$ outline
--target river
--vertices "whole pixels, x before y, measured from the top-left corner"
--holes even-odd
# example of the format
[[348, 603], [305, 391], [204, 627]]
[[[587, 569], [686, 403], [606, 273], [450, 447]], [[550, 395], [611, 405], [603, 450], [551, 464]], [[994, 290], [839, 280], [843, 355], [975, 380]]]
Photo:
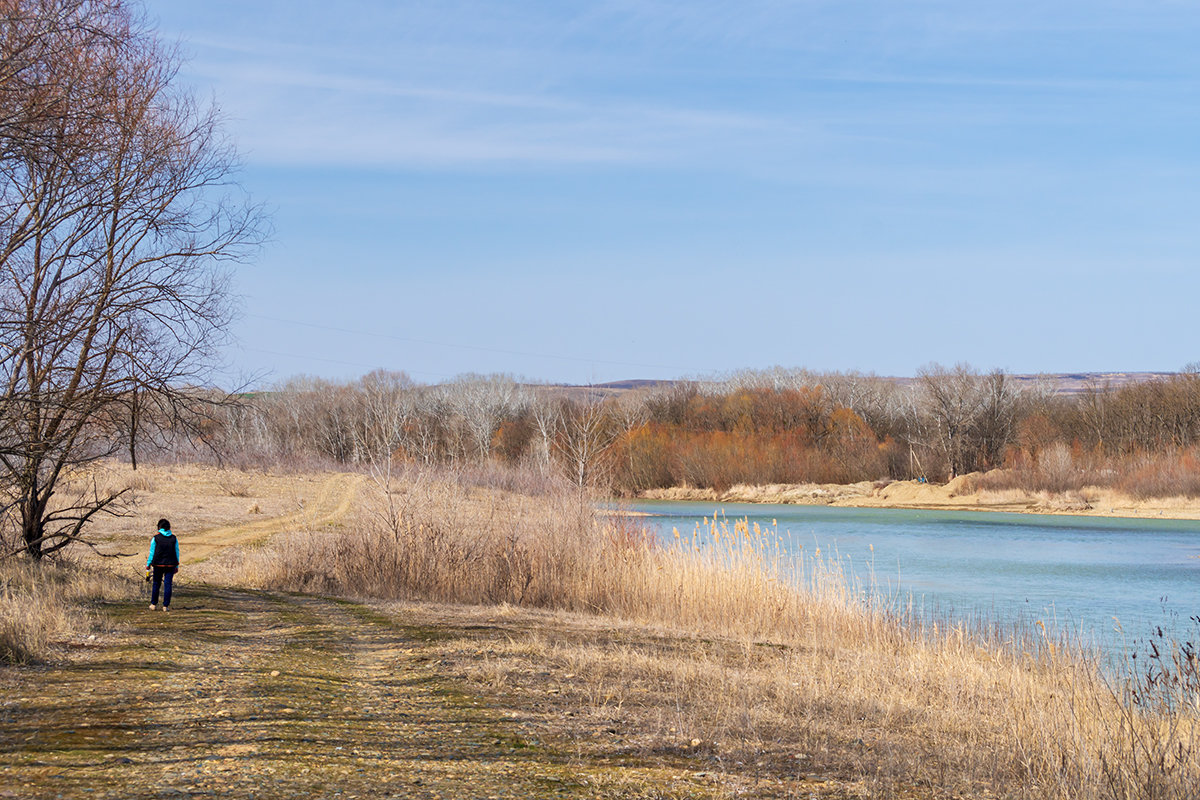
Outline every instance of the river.
[[673, 539], [672, 528], [688, 536], [696, 523], [720, 510], [732, 529], [734, 519], [745, 518], [765, 529], [776, 528], [793, 552], [834, 558], [864, 585], [874, 584], [878, 592], [898, 593], [926, 613], [1029, 626], [1041, 621], [1053, 630], [1069, 633], [1099, 647], [1112, 659], [1143, 645], [1146, 638], [1159, 627], [1175, 639], [1197, 641], [1200, 619], [1200, 521], [1106, 518], [985, 512], [847, 508], [821, 506], [637, 501], [624, 507], [652, 515], [642, 520], [667, 542]]

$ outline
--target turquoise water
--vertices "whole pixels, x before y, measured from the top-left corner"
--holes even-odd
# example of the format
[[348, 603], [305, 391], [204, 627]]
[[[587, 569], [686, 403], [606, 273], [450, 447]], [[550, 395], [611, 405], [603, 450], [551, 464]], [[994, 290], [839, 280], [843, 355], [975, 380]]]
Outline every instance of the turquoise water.
[[1136, 646], [1159, 627], [1177, 639], [1196, 641], [1200, 611], [1200, 522], [1037, 515], [986, 512], [868, 509], [815, 506], [637, 501], [627, 507], [652, 514], [643, 521], [669, 541], [674, 527], [687, 536], [695, 523], [721, 509], [730, 523], [743, 517], [769, 528], [775, 520], [793, 550], [835, 556], [850, 573], [885, 592], [899, 592], [924, 612], [1007, 623], [1043, 623], [1079, 635], [1113, 656]]

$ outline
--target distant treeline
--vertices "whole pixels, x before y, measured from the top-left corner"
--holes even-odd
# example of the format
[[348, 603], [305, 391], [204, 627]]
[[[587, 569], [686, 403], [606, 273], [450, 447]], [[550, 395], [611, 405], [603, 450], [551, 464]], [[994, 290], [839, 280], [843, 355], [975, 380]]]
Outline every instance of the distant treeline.
[[994, 487], [1067, 490], [1089, 485], [1115, 486], [1140, 495], [1200, 494], [1196, 447], [1200, 437], [1200, 372], [1193, 370], [1115, 387], [1095, 383], [1070, 394], [1058, 393], [1052, 384], [1015, 380], [1004, 372], [933, 365], [908, 382], [853, 373], [820, 374], [802, 370], [745, 371], [720, 381], [685, 381], [617, 393], [606, 391], [522, 384], [507, 376], [465, 376], [445, 384], [419, 385], [402, 373], [374, 372], [349, 383], [299, 377], [227, 408], [205, 428], [205, 443], [227, 457], [249, 461], [320, 460], [351, 464], [414, 462], [445, 465], [502, 463], [568, 479], [577, 485], [626, 493], [679, 485], [724, 489], [736, 484], [831, 483], [918, 478], [941, 481], [969, 472], [1008, 468], [985, 479]]

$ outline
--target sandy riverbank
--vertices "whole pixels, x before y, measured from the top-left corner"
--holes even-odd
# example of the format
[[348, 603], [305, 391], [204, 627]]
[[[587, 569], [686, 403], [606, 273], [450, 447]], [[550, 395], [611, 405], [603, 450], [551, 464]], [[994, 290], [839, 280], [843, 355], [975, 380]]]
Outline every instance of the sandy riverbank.
[[700, 488], [678, 487], [646, 491], [641, 495], [644, 499], [820, 505], [855, 507], [991, 511], [1133, 518], [1190, 519], [1200, 520], [1200, 499], [1183, 497], [1139, 499], [1108, 489], [1092, 487], [1062, 493], [1032, 492], [1019, 489], [995, 490], [975, 490], [971, 485], [973, 475], [963, 475], [946, 484], [921, 483], [917, 481], [863, 482], [852, 484], [809, 484], [737, 485], [723, 492]]

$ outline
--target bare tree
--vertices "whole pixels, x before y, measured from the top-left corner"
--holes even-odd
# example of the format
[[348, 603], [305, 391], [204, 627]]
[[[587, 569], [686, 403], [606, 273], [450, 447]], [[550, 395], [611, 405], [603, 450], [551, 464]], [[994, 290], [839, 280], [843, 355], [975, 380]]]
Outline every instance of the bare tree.
[[1004, 371], [997, 369], [982, 377], [979, 388], [980, 399], [973, 430], [978, 458], [978, 466], [990, 468], [1000, 466], [1003, 462], [1006, 449], [1015, 438], [1020, 412], [1022, 393]]
[[434, 464], [442, 453], [445, 424], [447, 413], [446, 391], [441, 385], [419, 387], [414, 397], [415, 407], [413, 413], [405, 429], [404, 446], [409, 453], [410, 457], [426, 465]]
[[561, 404], [543, 392], [540, 396], [535, 396], [531, 405], [531, 416], [535, 432], [533, 443], [533, 459], [543, 476], [550, 473], [555, 436], [560, 424]]
[[821, 384], [834, 405], [851, 409], [866, 423], [880, 441], [888, 436], [903, 435], [902, 389], [895, 380], [856, 372], [830, 374], [823, 377]]
[[405, 441], [410, 422], [415, 412], [413, 382], [406, 373], [375, 370], [362, 378], [359, 388], [363, 395], [363, 419], [358, 433], [359, 445], [369, 463], [374, 464], [382, 460], [391, 461], [396, 451], [402, 447]]
[[1093, 378], [1086, 381], [1084, 388], [1077, 403], [1078, 414], [1086, 431], [1089, 435], [1093, 446], [1102, 454], [1108, 444], [1106, 440], [1110, 433], [1111, 421], [1111, 406], [1113, 392], [1107, 382], [1102, 383]]
[[935, 364], [918, 370], [918, 378], [923, 398], [924, 412], [932, 423], [935, 443], [945, 460], [951, 478], [969, 470], [968, 465], [973, 464], [972, 437], [977, 414], [983, 401], [978, 374], [962, 363], [950, 370]]
[[510, 377], [503, 375], [465, 375], [445, 387], [445, 397], [450, 409], [457, 415], [463, 427], [467, 443], [476, 458], [486, 460], [491, 454], [493, 437], [504, 419], [523, 406], [528, 401], [520, 386]]
[[[23, 549], [37, 559], [78, 539], [85, 524], [98, 513], [112, 510], [121, 493], [98, 491], [65, 503], [51, 501], [65, 472], [126, 447], [139, 419], [154, 414], [183, 425], [214, 398], [191, 388], [207, 382], [230, 321], [227, 266], [248, 256], [261, 240], [262, 217], [232, 183], [237, 156], [223, 138], [217, 110], [201, 106], [174, 84], [178, 59], [124, 0], [6, 0], [0, 58], [4, 108], [0, 112], [0, 466], [0, 483], [18, 512]], [[32, 49], [24, 44], [31, 36], [43, 42]]]
[[578, 402], [562, 402], [558, 416], [558, 432], [553, 442], [567, 476], [578, 489], [581, 497], [587, 489], [600, 487], [607, 482], [612, 464], [608, 459], [611, 450], [627, 430], [626, 424], [635, 424], [638, 414], [623, 415], [615, 401], [604, 402], [591, 398]]

